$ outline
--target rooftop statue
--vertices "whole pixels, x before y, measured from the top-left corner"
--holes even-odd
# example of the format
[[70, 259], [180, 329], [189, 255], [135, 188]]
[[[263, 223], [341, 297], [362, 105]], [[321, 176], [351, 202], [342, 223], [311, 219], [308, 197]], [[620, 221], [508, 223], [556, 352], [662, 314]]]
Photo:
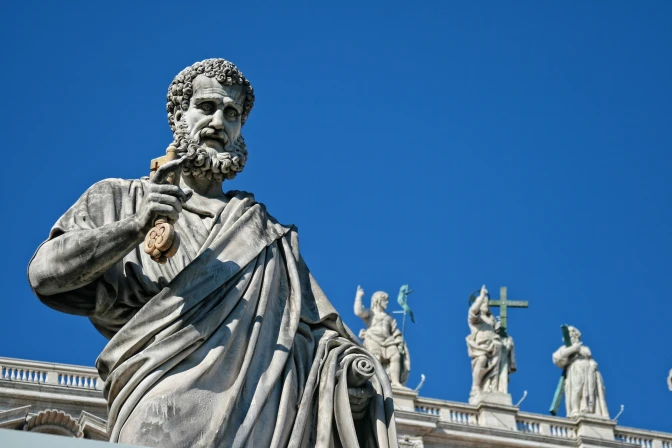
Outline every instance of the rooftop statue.
[[593, 358], [590, 349], [581, 342], [581, 332], [573, 326], [567, 326], [566, 330], [568, 337], [564, 345], [559, 348], [552, 355], [553, 363], [564, 370], [563, 374], [564, 380], [564, 391], [567, 417], [577, 417], [584, 414], [590, 414], [608, 418], [609, 414], [606, 403], [604, 383], [596, 362]]
[[362, 303], [364, 292], [362, 288], [358, 286], [354, 306], [354, 313], [363, 320], [366, 326], [366, 330], [362, 329], [359, 334], [369, 352], [376, 356], [386, 370], [390, 378], [392, 386], [404, 388], [410, 371], [410, 358], [407, 347], [396, 321], [387, 311], [389, 299], [388, 294], [382, 291], [375, 292], [371, 297], [371, 308], [367, 309]]
[[390, 382], [378, 358], [362, 347], [319, 287], [300, 254], [296, 227], [278, 223], [251, 194], [238, 191], [223, 192], [222, 184], [244, 170], [248, 153], [241, 131], [254, 104], [253, 87], [235, 65], [223, 59], [208, 59], [186, 68], [176, 76], [168, 90], [168, 120], [175, 137], [165, 157], [153, 162], [153, 177], [134, 180], [106, 179], [90, 187], [53, 227], [47, 240], [38, 248], [28, 267], [30, 284], [42, 302], [59, 311], [87, 317], [109, 341], [96, 363], [109, 407], [108, 431], [112, 442], [159, 447], [214, 447], [397, 446]]
[[466, 338], [468, 353], [472, 361], [472, 388], [470, 394], [469, 402], [473, 404], [479, 402], [484, 394], [495, 393], [508, 394], [508, 375], [516, 371], [516, 365], [513, 339], [501, 328], [501, 324], [490, 311], [490, 305], [489, 294], [484, 284], [468, 311], [468, 322], [471, 333]]

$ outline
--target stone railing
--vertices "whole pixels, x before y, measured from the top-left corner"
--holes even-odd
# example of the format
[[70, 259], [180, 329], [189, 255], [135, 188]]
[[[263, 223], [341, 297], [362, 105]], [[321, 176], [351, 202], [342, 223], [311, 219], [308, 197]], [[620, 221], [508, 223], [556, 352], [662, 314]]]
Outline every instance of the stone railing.
[[[478, 415], [478, 407], [464, 403], [455, 402], [419, 397], [414, 400], [415, 412], [423, 414], [438, 416], [440, 421], [464, 425], [479, 426]], [[573, 420], [530, 413], [518, 412], [516, 416], [516, 432], [535, 434], [564, 439], [575, 439], [577, 435], [577, 424]]]
[[[555, 417], [538, 414], [516, 411], [515, 416], [515, 432], [549, 437], [551, 439], [578, 439], [580, 424], [577, 420], [560, 417]], [[436, 416], [440, 421], [463, 425], [482, 426], [489, 426], [483, 422], [479, 422], [479, 414], [478, 407], [464, 403], [454, 402], [421, 397], [417, 397], [413, 400], [415, 413]], [[672, 434], [616, 426], [613, 432], [615, 441], [630, 444], [635, 447], [650, 448], [672, 448]], [[614, 424], [612, 420], [612, 429]]]
[[630, 444], [636, 447], [649, 448], [672, 448], [672, 434], [662, 433], [631, 428], [617, 426], [614, 432], [616, 441], [618, 441]]
[[103, 381], [99, 377], [95, 368], [90, 368], [78, 366], [62, 364], [57, 364], [0, 357], [0, 381], [7, 381], [40, 384], [59, 386], [78, 389], [101, 390], [103, 385]]
[[415, 401], [415, 410], [416, 412], [438, 416], [440, 420], [447, 422], [464, 425], [477, 425], [477, 412], [475, 407], [464, 403], [444, 401], [418, 397]]
[[571, 420], [563, 418], [546, 416], [535, 414], [522, 412], [518, 412], [516, 418], [516, 428], [518, 432], [543, 435], [557, 438], [570, 439], [575, 439], [577, 435], [577, 430], [576, 423]]
[[[576, 420], [524, 412], [509, 404], [489, 404], [481, 403], [477, 406], [464, 403], [416, 396], [417, 392], [410, 390], [393, 390], [395, 410], [399, 410], [398, 419], [399, 427], [414, 437], [420, 432], [430, 434], [437, 440], [456, 436], [460, 438], [470, 437], [472, 446], [485, 446], [498, 447], [509, 446], [502, 434], [509, 433], [511, 438], [542, 443], [549, 447], [564, 447], [580, 444], [583, 437], [597, 435], [604, 440], [614, 440], [618, 446], [649, 448], [672, 448], [672, 434], [617, 426], [613, 420], [583, 417]], [[106, 404], [100, 392], [104, 384], [94, 368], [32, 361], [0, 357], [0, 390], [12, 396], [22, 387], [36, 396], [36, 404], [44, 393], [52, 400], [55, 395], [66, 397], [60, 401], [69, 403], [73, 400], [103, 418], [105, 414]], [[492, 429], [498, 429], [497, 439], [492, 437]], [[53, 406], [53, 401], [49, 401], [49, 406]]]

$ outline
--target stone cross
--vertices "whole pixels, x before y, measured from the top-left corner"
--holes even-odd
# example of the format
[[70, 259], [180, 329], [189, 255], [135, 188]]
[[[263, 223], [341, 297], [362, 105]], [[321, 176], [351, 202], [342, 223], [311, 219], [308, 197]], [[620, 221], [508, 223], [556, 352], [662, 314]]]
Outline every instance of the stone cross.
[[504, 287], [500, 287], [500, 300], [489, 300], [488, 302], [489, 306], [494, 307], [500, 307], [500, 320], [502, 332], [506, 335], [507, 325], [507, 311], [508, 307], [515, 308], [528, 308], [528, 301], [511, 301], [507, 300], [507, 287], [503, 286]]

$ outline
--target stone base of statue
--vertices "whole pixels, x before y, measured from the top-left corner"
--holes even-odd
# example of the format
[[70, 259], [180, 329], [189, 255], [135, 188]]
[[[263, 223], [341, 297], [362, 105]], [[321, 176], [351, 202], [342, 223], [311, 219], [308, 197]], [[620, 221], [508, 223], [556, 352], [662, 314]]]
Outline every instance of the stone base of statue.
[[511, 395], [507, 393], [495, 392], [481, 392], [476, 395], [469, 398], [469, 404], [476, 405], [483, 403], [512, 406], [512, 399]]
[[599, 416], [594, 414], [584, 414], [576, 418], [578, 426], [577, 436], [609, 440], [613, 440], [614, 436], [614, 432], [616, 425], [616, 421], [612, 420], [608, 417]]
[[392, 386], [392, 389], [394, 397], [394, 409], [399, 410], [411, 412], [415, 412], [415, 401], [418, 397], [418, 393], [412, 389], [405, 387]]
[[483, 426], [511, 430], [516, 430], [516, 416], [518, 408], [512, 405], [512, 399], [510, 394], [498, 392], [482, 392], [469, 399], [469, 403], [478, 407], [478, 422], [479, 426]]

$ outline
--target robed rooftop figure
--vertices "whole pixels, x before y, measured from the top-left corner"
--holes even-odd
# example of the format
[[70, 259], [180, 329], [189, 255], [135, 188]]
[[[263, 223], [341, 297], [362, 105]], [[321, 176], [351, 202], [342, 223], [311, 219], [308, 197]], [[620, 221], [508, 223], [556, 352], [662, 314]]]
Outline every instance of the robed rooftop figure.
[[[112, 442], [158, 447], [397, 447], [390, 383], [384, 369], [347, 328], [314, 279], [300, 254], [296, 226], [279, 224], [250, 193], [221, 190], [224, 179], [232, 179], [244, 168], [248, 153], [240, 131], [253, 106], [254, 96], [249, 82], [233, 64], [220, 58], [196, 63], [180, 72], [169, 87], [167, 111], [179, 158], [160, 167], [152, 177], [137, 180], [107, 179], [92, 185], [54, 225], [47, 240], [37, 250], [28, 267], [29, 282], [40, 300], [57, 311], [86, 316], [109, 341], [96, 363], [109, 407], [108, 431]], [[143, 250], [145, 236], [160, 215], [173, 224], [182, 241], [178, 252], [161, 265]], [[166, 184], [162, 181], [180, 171], [179, 185]]]

